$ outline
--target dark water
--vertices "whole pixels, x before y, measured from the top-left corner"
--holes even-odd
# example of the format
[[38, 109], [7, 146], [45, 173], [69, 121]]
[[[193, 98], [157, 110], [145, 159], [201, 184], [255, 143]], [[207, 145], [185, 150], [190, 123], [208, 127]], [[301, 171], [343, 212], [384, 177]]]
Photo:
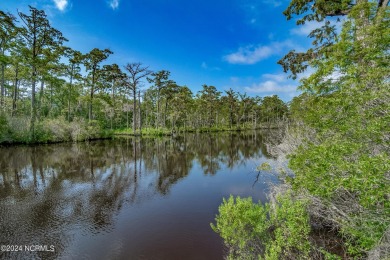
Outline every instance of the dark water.
[[[188, 134], [184, 137], [155, 139], [125, 138], [85, 143], [49, 145], [30, 147], [0, 147], [0, 245], [22, 246], [22, 252], [4, 252], [0, 252], [0, 258], [7, 259], [223, 259], [225, 250], [221, 238], [210, 229], [223, 197], [231, 195], [251, 196], [256, 200], [265, 201], [268, 183], [276, 180], [274, 176], [264, 173], [258, 174], [254, 168], [266, 160], [272, 161], [265, 151], [264, 136], [257, 132], [202, 134]], [[31, 251], [26, 252], [26, 244]]]

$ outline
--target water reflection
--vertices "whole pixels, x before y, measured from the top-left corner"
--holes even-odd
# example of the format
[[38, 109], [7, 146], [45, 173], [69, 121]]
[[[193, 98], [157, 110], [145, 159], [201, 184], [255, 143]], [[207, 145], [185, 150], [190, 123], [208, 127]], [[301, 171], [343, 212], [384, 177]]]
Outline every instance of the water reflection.
[[[90, 242], [90, 237], [107, 235], [108, 240], [123, 237], [117, 241], [111, 241], [110, 257], [116, 254], [119, 258], [132, 255], [139, 259], [144, 253], [137, 251], [128, 244], [134, 244], [133, 237], [122, 230], [130, 227], [136, 233], [139, 240], [143, 237], [148, 246], [137, 244], [138, 248], [155, 248], [154, 253], [143, 257], [161, 257], [167, 247], [172, 247], [183, 234], [170, 233], [170, 229], [164, 229], [165, 239], [164, 249], [158, 249], [158, 245], [150, 244], [150, 238], [146, 235], [164, 227], [157, 227], [153, 224], [145, 225], [141, 218], [151, 218], [150, 209], [157, 215], [161, 214], [160, 220], [172, 218], [167, 211], [174, 212], [177, 220], [171, 229], [175, 229], [179, 226], [184, 230], [203, 230], [197, 240], [208, 241], [202, 237], [206, 234], [214, 240], [204, 245], [206, 257], [222, 258], [221, 240], [209, 234], [206, 228], [214, 215], [221, 197], [235, 191], [223, 190], [231, 184], [238, 181], [232, 177], [223, 176], [224, 172], [245, 169], [249, 160], [255, 158], [268, 158], [261, 133], [255, 132], [234, 132], [214, 134], [190, 134], [173, 138], [126, 138], [85, 143], [52, 145], [29, 147], [0, 147], [0, 244], [17, 245], [55, 245], [55, 252], [0, 252], [0, 258], [10, 258], [14, 259], [37, 258], [52, 259], [56, 258], [103, 257], [99, 252], [99, 242]], [[209, 184], [209, 179], [199, 179], [198, 173], [205, 178], [221, 174], [221, 181], [213, 186], [207, 198], [214, 204], [197, 203], [205, 198], [190, 191]], [[202, 248], [184, 247], [185, 251], [180, 257], [193, 255]], [[142, 211], [149, 213], [139, 217], [139, 226], [125, 220], [133, 218]], [[174, 195], [168, 196], [174, 186], [178, 188]], [[86, 245], [81, 250], [79, 245], [75, 245], [75, 240]], [[191, 222], [179, 222], [191, 215]], [[204, 207], [213, 208], [206, 216]], [[245, 193], [245, 188], [231, 186]], [[176, 258], [171, 254], [166, 254], [166, 258]], [[187, 207], [188, 201], [192, 201], [191, 209]], [[176, 202], [166, 206], [169, 200]], [[194, 176], [193, 181], [186, 177]], [[206, 223], [197, 223], [196, 219]], [[189, 183], [182, 183], [187, 178]], [[253, 184], [248, 181], [248, 188]]]

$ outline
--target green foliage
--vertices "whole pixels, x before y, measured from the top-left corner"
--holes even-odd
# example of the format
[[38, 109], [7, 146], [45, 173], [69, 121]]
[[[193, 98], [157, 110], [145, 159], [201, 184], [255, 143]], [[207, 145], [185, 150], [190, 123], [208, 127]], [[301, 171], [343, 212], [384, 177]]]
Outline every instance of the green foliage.
[[212, 229], [222, 237], [230, 250], [229, 258], [234, 259], [277, 259], [297, 257], [304, 259], [309, 257], [311, 245], [308, 239], [310, 229], [308, 215], [306, 211], [306, 202], [302, 200], [293, 200], [291, 194], [286, 194], [277, 198], [278, 203], [271, 206], [270, 204], [253, 203], [251, 198], [241, 199], [240, 197], [234, 198], [232, 195], [228, 200], [224, 199], [222, 204], [219, 208], [219, 213], [216, 218], [216, 225], [211, 224]]
[[345, 213], [349, 217], [336, 220], [340, 224], [343, 235], [349, 240], [348, 247], [350, 253], [354, 255], [358, 255], [368, 251], [374, 247], [379, 241], [390, 224], [389, 179], [384, 174], [390, 171], [389, 155], [382, 153], [370, 156], [366, 150], [358, 143], [349, 141], [344, 138], [338, 139], [329, 139], [318, 145], [310, 145], [304, 149], [302, 148], [293, 155], [290, 162], [290, 168], [295, 172], [295, 178], [291, 180], [293, 187], [297, 190], [304, 189], [309, 191], [313, 195], [321, 198], [327, 201], [339, 201], [341, 192], [349, 195], [344, 199], [346, 203], [350, 203], [360, 210], [354, 210], [351, 206], [351, 211]]
[[[169, 129], [163, 128], [143, 128], [141, 132], [143, 136], [162, 136], [171, 135], [172, 133]], [[125, 128], [123, 129], [119, 129], [114, 131], [114, 134], [119, 135], [134, 135], [134, 133], [133, 129], [129, 128]]]
[[7, 141], [9, 134], [8, 124], [6, 116], [2, 113], [0, 113], [0, 143], [3, 142]]
[[266, 259], [274, 259], [289, 258], [292, 256], [298, 256], [302, 259], [308, 258], [309, 256], [311, 245], [309, 241], [310, 226], [309, 225], [309, 218], [306, 209], [306, 201], [302, 200], [296, 200], [289, 194], [277, 197], [278, 205], [274, 205], [274, 211], [270, 213], [270, 221], [275, 227], [273, 240], [268, 243], [265, 256]]
[[[294, 194], [301, 198], [307, 197], [308, 201], [296, 200], [290, 195], [279, 197], [271, 206], [267, 205], [262, 210], [257, 210], [259, 217], [270, 216], [261, 224], [264, 231], [267, 226], [269, 233], [265, 240], [256, 241], [249, 235], [243, 236], [242, 241], [236, 233], [250, 232], [255, 233], [257, 223], [252, 225], [255, 216], [249, 219], [239, 217], [247, 208], [250, 213], [256, 210], [249, 201], [245, 202], [231, 200], [223, 202], [215, 229], [234, 250], [239, 258], [256, 258], [260, 255], [270, 259], [290, 259], [311, 257], [310, 250], [311, 246], [307, 241], [310, 229], [306, 206], [325, 225], [329, 225], [338, 230], [342, 236], [350, 256], [357, 258], [365, 257], [369, 251], [380, 245], [385, 254], [379, 256], [388, 259], [390, 245], [383, 239], [390, 226], [390, 152], [389, 147], [390, 97], [389, 86], [390, 64], [390, 10], [386, 1], [359, 1], [355, 4], [351, 1], [338, 1], [292, 0], [285, 13], [289, 20], [294, 15], [299, 15], [298, 25], [310, 21], [323, 21], [327, 16], [348, 15], [343, 23], [340, 35], [336, 35], [334, 27], [327, 20], [322, 27], [311, 32], [309, 37], [314, 38], [313, 48], [304, 53], [289, 52], [279, 63], [295, 77], [309, 66], [315, 70], [307, 79], [303, 79], [300, 88], [305, 92], [290, 103], [290, 115], [298, 125], [304, 125], [308, 133], [300, 134], [306, 138], [301, 140], [301, 146], [290, 155], [290, 167], [294, 172], [294, 177], [286, 179], [292, 185]], [[247, 250], [248, 238], [252, 242], [265, 246], [265, 252]], [[327, 259], [337, 259], [337, 257], [320, 248], [316, 251]], [[246, 251], [250, 256], [240, 253]]]
[[8, 118], [4, 115], [0, 117], [0, 142], [7, 143], [49, 143], [56, 142], [77, 141], [81, 141], [100, 138], [108, 138], [114, 135], [112, 132], [107, 130], [102, 130], [97, 121], [93, 121], [89, 123], [83, 119], [75, 118], [72, 122], [68, 122], [64, 117], [60, 117], [53, 119], [46, 119], [38, 123], [35, 130], [35, 139], [31, 139], [30, 130], [30, 122], [29, 118]]
[[[355, 256], [363, 256], [379, 244], [381, 238], [390, 225], [390, 182], [388, 174], [390, 170], [389, 132], [390, 126], [390, 96], [389, 92], [390, 58], [389, 54], [390, 40], [390, 9], [378, 9], [374, 3], [361, 2], [350, 10], [348, 18], [343, 25], [341, 33], [336, 42], [327, 48], [327, 54], [310, 62], [311, 66], [316, 69], [312, 75], [303, 81], [301, 87], [306, 93], [292, 102], [292, 111], [294, 119], [301, 120], [316, 134], [311, 140], [305, 140], [304, 144], [291, 156], [290, 165], [296, 176], [290, 181], [295, 191], [306, 190], [312, 195], [322, 200], [325, 205], [339, 205], [337, 219], [330, 216], [322, 216], [336, 224], [346, 240], [349, 253]], [[329, 206], [329, 212], [335, 210]]]
[[286, 105], [277, 95], [272, 95], [274, 96], [266, 96], [262, 101], [260, 108], [261, 117], [262, 121], [266, 121], [268, 122], [272, 121], [274, 122], [282, 118], [286, 114], [288, 109]]
[[258, 253], [264, 252], [264, 244], [269, 240], [268, 231], [271, 226], [270, 222], [267, 218], [267, 213], [269, 210], [269, 206], [264, 206], [260, 204], [254, 204], [251, 198], [242, 199], [239, 197], [235, 198], [232, 195], [228, 200], [224, 199], [222, 204], [219, 208], [219, 214], [216, 218], [216, 225], [211, 224], [212, 229], [222, 237], [230, 250], [230, 258], [255, 259]]
[[0, 143], [13, 143], [30, 142], [30, 122], [29, 118], [12, 118], [8, 117], [4, 114], [0, 113]]

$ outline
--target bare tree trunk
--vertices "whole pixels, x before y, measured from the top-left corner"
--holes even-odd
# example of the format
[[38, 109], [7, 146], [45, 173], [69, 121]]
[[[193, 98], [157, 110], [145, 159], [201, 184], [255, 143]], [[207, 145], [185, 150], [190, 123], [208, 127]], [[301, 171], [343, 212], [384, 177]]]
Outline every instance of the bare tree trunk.
[[70, 118], [71, 104], [71, 94], [72, 88], [73, 76], [74, 66], [73, 64], [71, 70], [71, 74], [70, 81], [68, 91], [68, 122], [70, 122]]
[[167, 114], [168, 104], [167, 97], [165, 101], [164, 116], [164, 120], [163, 125], [165, 129], [166, 126], [166, 120]]
[[41, 113], [41, 108], [43, 93], [43, 88], [45, 83], [43, 79], [41, 81], [41, 85], [39, 91], [39, 96], [37, 106], [37, 117], [38, 121], [40, 121]]
[[49, 116], [52, 110], [53, 104], [53, 83], [52, 83], [48, 86], [50, 86], [50, 98], [49, 105], [48, 114]]
[[134, 135], [136, 135], [136, 131], [137, 115], [136, 117], [137, 113], [136, 106], [137, 100], [136, 93], [137, 95], [136, 90], [136, 89], [134, 86], [133, 93], [133, 131]]
[[94, 92], [95, 76], [95, 72], [93, 72], [92, 79], [92, 81], [90, 95], [89, 112], [89, 121], [91, 121], [93, 116], [92, 112], [93, 106], [93, 98]]
[[88, 116], [90, 122], [92, 119], [92, 111], [93, 105], [92, 107], [93, 97], [93, 87], [91, 87], [90, 97], [89, 108], [89, 114]]
[[129, 128], [129, 121], [128, 110], [126, 111], [127, 123], [127, 128]]
[[36, 85], [36, 79], [37, 73], [36, 68], [37, 67], [33, 66], [32, 79], [32, 85], [31, 104], [31, 116], [30, 127], [30, 131], [32, 135], [33, 141], [35, 138], [35, 130], [36, 112], [37, 114], [36, 105], [35, 95]]
[[141, 110], [141, 98], [140, 91], [138, 91], [138, 102], [139, 100], [138, 108], [138, 112], [139, 112], [138, 117], [139, 119], [138, 118], [139, 122], [139, 134], [142, 135], [142, 125]]
[[1, 67], [1, 93], [0, 102], [0, 106], [4, 111], [5, 109], [4, 99], [5, 93], [5, 64], [2, 64]]
[[155, 125], [156, 123], [156, 128], [160, 127], [159, 126], [159, 123], [160, 119], [159, 121], [160, 114], [159, 116], [160, 104], [160, 96], [158, 91], [157, 100], [157, 107], [156, 120]]
[[113, 127], [113, 119], [115, 119], [115, 82], [113, 79], [112, 84], [112, 99], [113, 105], [112, 103], [113, 109], [113, 113], [114, 114], [110, 115], [111, 121], [111, 130]]
[[12, 108], [12, 116], [15, 116], [17, 106], [16, 104], [18, 93], [18, 86], [19, 82], [18, 77], [19, 68], [19, 64], [16, 64], [15, 70], [15, 74], [14, 89], [13, 97]]
[[254, 118], [254, 128], [257, 129], [257, 114], [255, 111]]

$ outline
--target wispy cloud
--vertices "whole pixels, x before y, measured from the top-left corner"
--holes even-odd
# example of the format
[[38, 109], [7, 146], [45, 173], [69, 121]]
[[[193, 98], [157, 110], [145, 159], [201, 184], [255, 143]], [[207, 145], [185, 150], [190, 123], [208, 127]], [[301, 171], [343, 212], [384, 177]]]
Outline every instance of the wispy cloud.
[[303, 25], [298, 26], [290, 30], [291, 35], [307, 36], [315, 29], [320, 27], [324, 25], [324, 23], [323, 22], [309, 21], [311, 22], [307, 22]]
[[236, 64], [254, 64], [262, 60], [267, 58], [272, 55], [274, 51], [273, 51], [271, 47], [267, 46], [256, 46], [258, 47], [250, 46], [245, 46], [247, 47], [242, 47], [238, 49], [238, 51], [225, 56], [224, 55], [224, 60], [228, 61], [229, 63]]
[[267, 81], [256, 84], [254, 84], [250, 87], [245, 87], [246, 92], [259, 93], [268, 93], [272, 94], [283, 93], [291, 93], [296, 91], [297, 86], [290, 84], [281, 84], [277, 82], [271, 80], [267, 80]]
[[253, 45], [249, 45], [244, 47], [240, 47], [236, 52], [229, 54], [223, 57], [224, 60], [232, 64], [254, 64], [262, 60], [266, 59], [275, 54], [279, 54], [287, 48], [294, 48], [294, 45], [289, 41], [285, 41], [283, 42], [275, 42], [268, 45], [259, 45], [255, 46]]
[[254, 83], [253, 85], [249, 87], [245, 87], [246, 92], [257, 93], [275, 94], [282, 93], [296, 93], [296, 91], [297, 87], [295, 83], [287, 78], [287, 74], [281, 73], [279, 74], [265, 74], [262, 76], [263, 80], [259, 83]]
[[277, 74], [263, 74], [262, 77], [266, 79], [272, 80], [278, 82], [283, 82], [287, 81], [287, 75], [284, 73], [281, 73]]
[[109, 3], [110, 7], [114, 10], [118, 9], [119, 8], [119, 4], [120, 0], [110, 0]]
[[64, 11], [68, 5], [68, 0], [53, 0], [55, 4], [57, 9], [61, 11]]

